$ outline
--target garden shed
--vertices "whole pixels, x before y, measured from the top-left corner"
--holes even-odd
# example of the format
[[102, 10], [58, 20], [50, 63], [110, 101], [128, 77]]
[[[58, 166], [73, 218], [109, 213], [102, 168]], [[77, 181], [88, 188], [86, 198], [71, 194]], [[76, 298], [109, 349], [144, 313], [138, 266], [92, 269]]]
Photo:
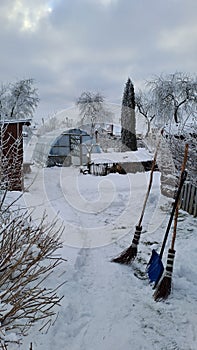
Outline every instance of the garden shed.
[[99, 145], [96, 144], [94, 139], [84, 130], [78, 128], [74, 128], [62, 132], [58, 130], [39, 136], [33, 152], [33, 160], [38, 163], [42, 165], [47, 167], [56, 166], [70, 166], [71, 164], [78, 165], [83, 165], [87, 163], [87, 155], [91, 147], [91, 152], [96, 153], [100, 153], [101, 151]]
[[32, 120], [28, 119], [29, 120], [0, 120], [0, 155], [1, 159], [0, 170], [0, 179], [1, 187], [5, 188], [12, 191], [12, 190], [21, 191], [23, 190], [23, 134], [22, 136], [23, 126], [25, 125], [29, 126]]

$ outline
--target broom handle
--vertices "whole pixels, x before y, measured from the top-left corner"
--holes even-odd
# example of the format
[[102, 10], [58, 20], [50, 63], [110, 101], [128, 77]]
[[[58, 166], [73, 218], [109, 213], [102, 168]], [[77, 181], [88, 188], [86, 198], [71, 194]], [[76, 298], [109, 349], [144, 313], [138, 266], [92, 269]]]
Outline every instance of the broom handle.
[[184, 157], [181, 169], [180, 181], [175, 200], [173, 207], [168, 224], [164, 238], [159, 256], [162, 258], [166, 243], [170, 229], [175, 211], [179, 201], [179, 199], [184, 182], [186, 179], [187, 173], [185, 170], [187, 160], [188, 152], [188, 144], [186, 144], [185, 147]]
[[153, 176], [154, 169], [156, 164], [157, 155], [160, 143], [160, 138], [157, 144], [153, 160], [151, 168], [150, 175], [149, 183], [146, 195], [145, 197], [143, 206], [141, 216], [138, 223], [138, 227], [141, 227], [141, 225], [143, 218], [145, 210], [146, 204], [148, 199], [152, 184]]

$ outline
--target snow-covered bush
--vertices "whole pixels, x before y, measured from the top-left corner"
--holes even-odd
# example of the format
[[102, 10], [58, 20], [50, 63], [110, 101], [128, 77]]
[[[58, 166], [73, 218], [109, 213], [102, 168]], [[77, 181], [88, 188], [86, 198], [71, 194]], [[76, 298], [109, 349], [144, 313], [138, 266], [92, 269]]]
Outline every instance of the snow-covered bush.
[[196, 122], [191, 123], [186, 125], [181, 125], [183, 124], [171, 126], [167, 125], [164, 129], [164, 136], [168, 144], [168, 146], [171, 152], [176, 169], [180, 169], [184, 152], [184, 148], [186, 143], [188, 143], [189, 147], [188, 155], [187, 166], [188, 173], [187, 180], [191, 181], [193, 184], [197, 184], [197, 159], [196, 155], [197, 149], [197, 141]]
[[0, 233], [0, 341], [5, 344], [9, 338], [9, 334], [26, 335], [30, 327], [39, 321], [44, 320], [49, 325], [56, 312], [54, 307], [60, 304], [62, 297], [58, 296], [57, 289], [61, 286], [56, 286], [55, 289], [47, 286], [47, 279], [54, 270], [63, 260], [60, 255], [53, 255], [62, 245], [60, 238], [63, 229], [55, 219], [50, 223], [46, 223], [46, 216], [44, 215], [39, 223], [32, 221], [30, 213], [16, 207], [16, 200], [11, 202], [7, 200], [8, 190], [1, 190], [0, 195], [0, 220], [1, 224]]

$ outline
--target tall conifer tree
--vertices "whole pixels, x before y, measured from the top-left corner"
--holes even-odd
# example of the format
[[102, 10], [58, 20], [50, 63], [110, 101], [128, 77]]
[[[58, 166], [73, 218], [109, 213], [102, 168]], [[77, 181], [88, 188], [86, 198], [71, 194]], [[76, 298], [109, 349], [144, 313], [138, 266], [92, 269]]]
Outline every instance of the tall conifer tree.
[[135, 96], [134, 87], [132, 82], [130, 78], [128, 78], [124, 90], [122, 102], [121, 117], [121, 137], [122, 143], [132, 151], [136, 151], [137, 150], [136, 129], [135, 108]]

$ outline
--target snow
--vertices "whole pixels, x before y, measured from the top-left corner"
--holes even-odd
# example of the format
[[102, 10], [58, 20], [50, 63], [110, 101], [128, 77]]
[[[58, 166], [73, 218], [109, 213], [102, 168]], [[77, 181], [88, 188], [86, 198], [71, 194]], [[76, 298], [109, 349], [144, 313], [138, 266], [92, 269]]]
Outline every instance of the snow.
[[140, 148], [136, 151], [132, 152], [123, 152], [125, 153], [119, 152], [115, 152], [112, 150], [108, 149], [108, 153], [92, 154], [90, 159], [96, 163], [97, 162], [103, 163], [106, 162], [139, 162], [152, 160], [153, 156], [144, 148]]
[[[58, 293], [64, 296], [61, 307], [57, 308], [58, 316], [56, 320], [49, 329], [44, 328], [40, 333], [41, 324], [31, 328], [28, 336], [23, 339], [23, 345], [14, 345], [13, 349], [28, 350], [31, 341], [34, 350], [120, 350], [124, 349], [141, 350], [176, 350], [197, 350], [197, 246], [196, 239], [197, 219], [180, 210], [177, 237], [175, 246], [176, 252], [175, 263], [173, 275], [173, 288], [170, 297], [164, 302], [155, 302], [152, 297], [153, 292], [147, 278], [139, 279], [139, 271], [144, 272], [153, 248], [159, 251], [169, 217], [172, 201], [160, 194], [160, 172], [154, 172], [152, 189], [148, 201], [142, 225], [143, 229], [138, 249], [137, 257], [131, 266], [127, 266], [111, 263], [110, 260], [130, 245], [136, 225], [140, 217], [149, 178], [149, 172], [123, 175], [117, 174], [110, 174], [104, 177], [80, 174], [79, 169], [74, 167], [56, 168], [40, 168], [33, 165], [31, 174], [26, 175], [25, 186], [31, 185], [20, 200], [21, 205], [33, 210], [32, 218], [36, 220], [46, 211], [49, 221], [57, 216], [65, 227], [62, 238], [63, 242], [62, 255], [67, 261], [58, 267], [54, 275], [49, 277], [48, 283], [54, 287], [60, 283], [65, 282]], [[105, 156], [120, 162], [121, 157], [117, 154], [110, 153]], [[170, 235], [163, 259], [165, 267], [167, 250], [170, 245]], [[138, 159], [144, 160], [145, 155], [140, 149]], [[123, 153], [128, 159], [131, 155]], [[11, 196], [18, 196], [15, 191]], [[137, 153], [130, 158], [137, 157]]]
[[186, 137], [189, 133], [193, 134], [195, 133], [196, 125], [196, 121], [195, 117], [189, 117], [191, 118], [186, 118], [186, 121], [183, 123], [174, 123], [176, 122], [167, 123], [164, 128], [164, 134], [179, 135], [184, 134]]

